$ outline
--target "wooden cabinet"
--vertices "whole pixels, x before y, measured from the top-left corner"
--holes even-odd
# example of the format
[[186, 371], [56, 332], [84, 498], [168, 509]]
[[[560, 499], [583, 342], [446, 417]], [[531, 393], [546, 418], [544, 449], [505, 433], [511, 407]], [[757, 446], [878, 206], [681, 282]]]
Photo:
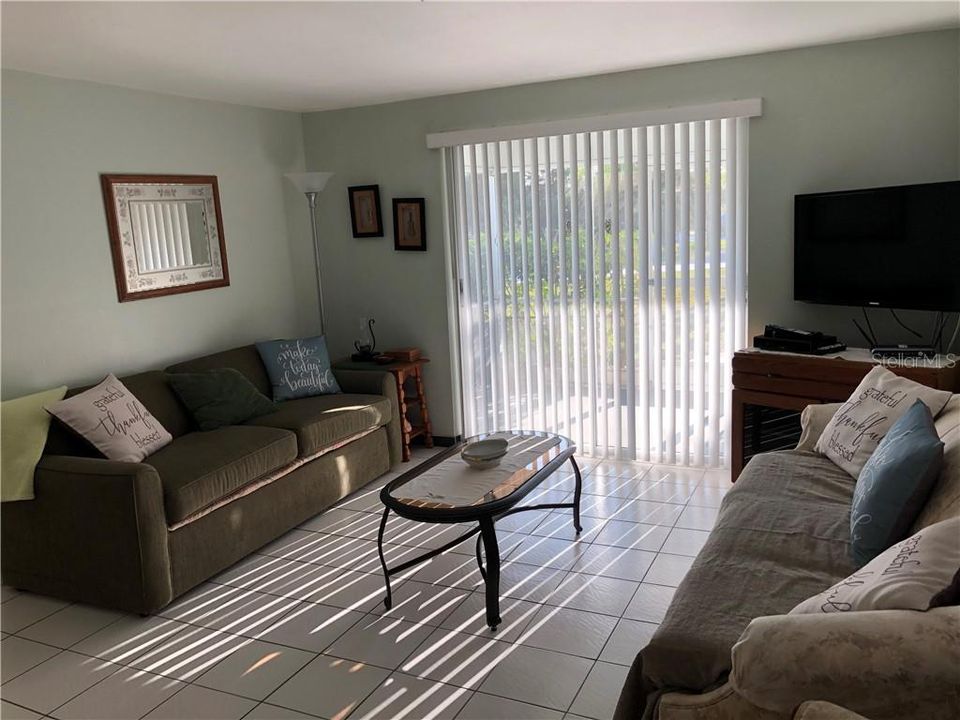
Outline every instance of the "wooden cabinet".
[[[768, 413], [763, 409], [799, 412], [807, 405], [845, 401], [863, 378], [877, 363], [866, 349], [850, 349], [834, 356], [824, 357], [748, 349], [736, 352], [733, 359], [732, 428], [732, 448], [731, 469], [734, 482], [751, 454], [764, 450], [763, 424], [765, 415], [784, 425], [781, 431], [782, 441], [790, 440], [790, 428], [785, 426], [791, 421], [792, 412]], [[931, 387], [960, 392], [960, 368], [956, 362], [941, 356], [933, 360], [905, 361], [899, 364], [889, 363], [885, 366], [897, 374]]]

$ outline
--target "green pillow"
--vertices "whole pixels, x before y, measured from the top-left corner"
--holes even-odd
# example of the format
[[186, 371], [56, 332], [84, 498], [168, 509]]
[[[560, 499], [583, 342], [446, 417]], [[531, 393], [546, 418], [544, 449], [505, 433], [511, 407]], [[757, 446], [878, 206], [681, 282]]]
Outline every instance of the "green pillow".
[[183, 403], [201, 430], [211, 430], [224, 426], [239, 424], [254, 417], [274, 412], [278, 409], [274, 403], [260, 392], [243, 374], [232, 368], [222, 368], [190, 373], [167, 373], [167, 378], [172, 388]]
[[0, 440], [0, 498], [3, 502], [21, 500], [34, 499], [34, 488], [33, 484], [35, 468], [41, 457], [47, 438], [51, 417], [43, 406], [63, 400], [67, 389], [66, 385], [57, 388], [2, 402], [0, 406], [0, 425], [2, 429]]

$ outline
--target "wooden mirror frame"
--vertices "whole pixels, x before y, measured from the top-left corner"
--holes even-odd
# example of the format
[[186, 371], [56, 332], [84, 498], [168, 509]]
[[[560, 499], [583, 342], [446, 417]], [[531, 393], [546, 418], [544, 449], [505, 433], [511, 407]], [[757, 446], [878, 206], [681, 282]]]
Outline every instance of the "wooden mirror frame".
[[[101, 174], [101, 184], [105, 206], [118, 300], [123, 302], [229, 286], [229, 276], [217, 176], [193, 175]], [[169, 272], [170, 276], [162, 281], [163, 287], [149, 288], [153, 281], [144, 281], [145, 289], [131, 288], [129, 280], [148, 274], [139, 268], [129, 219], [125, 214], [124, 206], [126, 201], [117, 197], [117, 186], [132, 184], [159, 185], [173, 185], [168, 191], [175, 197], [178, 189], [185, 186], [210, 187], [210, 192], [195, 190], [191, 191], [205, 202], [203, 211], [210, 255], [209, 271], [202, 265], [183, 266], [160, 270], [152, 270], [149, 274]], [[212, 238], [209, 222], [213, 218], [217, 226], [213, 230], [217, 241]], [[191, 275], [200, 278], [191, 280]]]

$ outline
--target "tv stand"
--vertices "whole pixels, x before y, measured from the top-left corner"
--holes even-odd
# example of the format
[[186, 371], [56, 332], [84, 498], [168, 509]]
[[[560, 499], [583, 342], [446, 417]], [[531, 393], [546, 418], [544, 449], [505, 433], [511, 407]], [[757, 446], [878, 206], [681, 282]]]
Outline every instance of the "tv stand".
[[[852, 348], [826, 357], [749, 349], [736, 352], [733, 358], [732, 427], [731, 479], [735, 481], [746, 462], [756, 453], [792, 448], [799, 437], [799, 414], [807, 405], [845, 401], [867, 373], [880, 362], [865, 348]], [[960, 366], [942, 355], [931, 359], [924, 357], [882, 361], [884, 365], [897, 374], [937, 389], [960, 392]]]

